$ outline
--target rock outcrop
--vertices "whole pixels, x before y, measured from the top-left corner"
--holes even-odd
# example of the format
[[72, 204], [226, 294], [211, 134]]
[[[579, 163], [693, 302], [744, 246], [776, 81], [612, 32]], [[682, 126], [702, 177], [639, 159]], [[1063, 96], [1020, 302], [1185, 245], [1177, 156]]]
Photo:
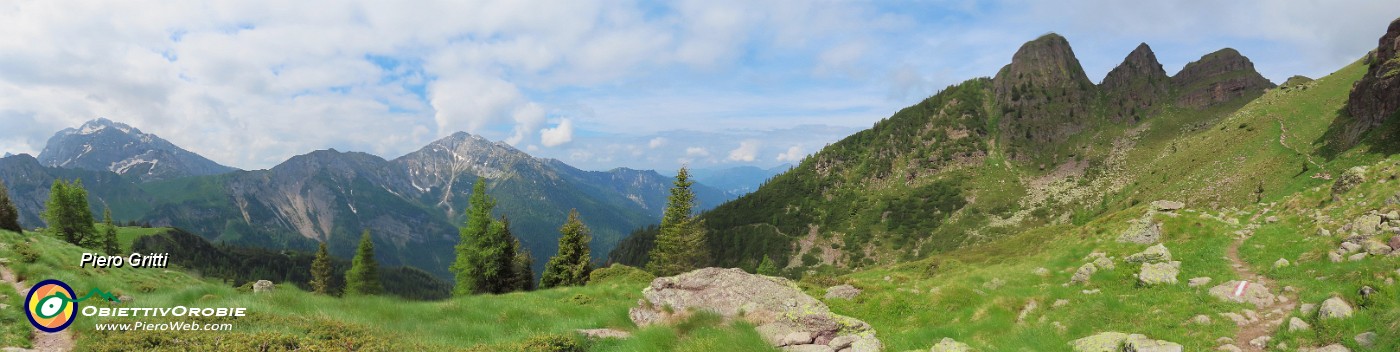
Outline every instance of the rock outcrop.
[[706, 311], [718, 314], [728, 320], [743, 320], [755, 325], [760, 335], [774, 346], [792, 350], [865, 351], [879, 351], [882, 347], [872, 328], [862, 321], [832, 313], [826, 305], [802, 292], [792, 281], [784, 278], [750, 274], [738, 269], [704, 268], [675, 276], [656, 278], [643, 292], [644, 299], [628, 312], [631, 320], [639, 326], [676, 322], [697, 311]]
[[1390, 24], [1386, 33], [1380, 38], [1376, 49], [1365, 59], [1369, 64], [1367, 73], [1354, 84], [1345, 107], [1346, 117], [1337, 119], [1329, 129], [1329, 133], [1334, 137], [1329, 143], [1336, 143], [1336, 150], [1344, 150], [1354, 145], [1364, 133], [1380, 125], [1388, 119], [1395, 118], [1396, 113], [1400, 108], [1400, 19], [1396, 19]]
[[992, 82], [995, 97], [1005, 114], [999, 121], [999, 127], [1014, 157], [1020, 158], [1028, 154], [1033, 154], [1044, 145], [1060, 143], [1086, 128], [1091, 119], [1091, 103], [1095, 98], [1097, 88], [1089, 80], [1066, 39], [1058, 34], [1051, 33], [1024, 44], [1014, 55], [1011, 63], [1000, 69]]
[[1234, 295], [1235, 291], [1242, 282], [1233, 280], [1213, 287], [1208, 291], [1211, 296], [1216, 297], [1223, 300], [1253, 304], [1257, 307], [1262, 308], [1273, 304], [1277, 300], [1276, 296], [1271, 293], [1267, 287], [1262, 284], [1253, 282], [1249, 282], [1239, 296]]
[[1108, 73], [1099, 87], [1106, 95], [1110, 118], [1116, 121], [1136, 122], [1168, 96], [1170, 89], [1170, 79], [1150, 48], [1146, 43], [1142, 43], [1125, 58], [1123, 62]]
[[268, 293], [273, 292], [274, 288], [274, 284], [270, 281], [266, 280], [258, 280], [252, 285], [253, 293]]
[[1179, 106], [1199, 109], [1245, 97], [1256, 97], [1266, 90], [1275, 87], [1272, 83], [1257, 72], [1252, 62], [1234, 49], [1226, 48], [1206, 55], [1196, 61], [1189, 63], [1176, 75], [1172, 77], [1172, 84], [1177, 92], [1177, 102]]
[[930, 350], [930, 352], [971, 352], [972, 350], [970, 346], [952, 339], [944, 337], [939, 343], [934, 345]]
[[1178, 344], [1166, 341], [1154, 340], [1140, 334], [1130, 334], [1115, 332], [1104, 332], [1069, 342], [1075, 352], [1117, 352], [1126, 351], [1149, 352], [1183, 352], [1183, 347]]

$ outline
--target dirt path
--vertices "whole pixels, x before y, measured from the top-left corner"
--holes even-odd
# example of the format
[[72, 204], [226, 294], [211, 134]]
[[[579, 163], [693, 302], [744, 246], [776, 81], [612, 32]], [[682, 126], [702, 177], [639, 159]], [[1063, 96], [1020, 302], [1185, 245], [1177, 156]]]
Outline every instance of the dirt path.
[[1259, 216], [1269, 211], [1267, 209], [1254, 215], [1250, 220], [1251, 225], [1247, 226], [1227, 250], [1227, 257], [1231, 263], [1232, 268], [1240, 279], [1248, 281], [1252, 285], [1259, 285], [1269, 290], [1279, 298], [1269, 305], [1257, 308], [1261, 318], [1241, 326], [1234, 337], [1234, 345], [1244, 351], [1266, 351], [1267, 349], [1254, 346], [1249, 343], [1262, 336], [1271, 336], [1297, 306], [1296, 296], [1289, 292], [1283, 292], [1274, 281], [1252, 270], [1240, 257], [1239, 251], [1244, 242], [1253, 235]]
[[[33, 329], [31, 334], [32, 350], [45, 352], [56, 351], [72, 351], [74, 348], [74, 340], [69, 330], [61, 331], [57, 333], [48, 333]], [[16, 292], [21, 296], [26, 296], [30, 288], [21, 281], [17, 280], [17, 276], [6, 266], [0, 264], [0, 280], [13, 286]], [[16, 307], [19, 309], [25, 309], [22, 307]]]

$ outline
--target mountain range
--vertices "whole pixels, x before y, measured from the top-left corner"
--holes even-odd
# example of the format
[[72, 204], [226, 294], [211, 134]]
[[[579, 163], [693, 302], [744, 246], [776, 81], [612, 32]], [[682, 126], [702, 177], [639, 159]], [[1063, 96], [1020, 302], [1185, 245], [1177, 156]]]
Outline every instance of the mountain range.
[[[138, 221], [154, 225], [179, 227], [218, 242], [278, 249], [313, 249], [317, 242], [326, 242], [335, 256], [349, 258], [361, 230], [370, 229], [382, 262], [391, 265], [410, 265], [446, 278], [470, 190], [475, 182], [488, 181], [488, 193], [497, 199], [496, 215], [511, 217], [514, 233], [535, 256], [537, 270], [556, 249], [558, 230], [570, 209], [578, 209], [585, 223], [593, 230], [595, 252], [601, 256], [630, 230], [657, 223], [673, 179], [649, 170], [616, 169], [602, 172], [580, 170], [557, 160], [536, 158], [509, 145], [465, 133], [453, 134], [391, 161], [367, 153], [321, 150], [299, 155], [266, 170], [243, 171], [221, 165], [125, 124], [101, 118], [56, 133], [37, 159], [23, 154], [0, 158], [0, 177], [10, 188], [26, 227], [39, 227], [49, 187], [55, 179], [81, 179], [89, 191], [94, 214], [109, 206], [118, 221]], [[702, 185], [696, 186], [698, 208], [710, 208], [733, 197], [724, 192]]]

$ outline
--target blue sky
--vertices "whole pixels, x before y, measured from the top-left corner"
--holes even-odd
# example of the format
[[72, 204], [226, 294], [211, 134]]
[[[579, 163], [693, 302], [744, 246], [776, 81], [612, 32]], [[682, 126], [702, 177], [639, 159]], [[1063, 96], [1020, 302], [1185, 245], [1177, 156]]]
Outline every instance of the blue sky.
[[974, 77], [994, 75], [1021, 43], [1051, 31], [1067, 36], [1091, 80], [1097, 81], [1141, 41], [1151, 45], [1170, 75], [1202, 54], [1233, 46], [1252, 59], [1264, 75], [1277, 83], [1292, 75], [1323, 76], [1370, 51], [1400, 8], [1382, 1], [988, 1], [700, 1], [651, 2], [583, 1], [418, 2], [413, 4], [360, 1], [97, 2], [19, 1], [0, 8], [0, 151], [38, 153], [52, 133], [100, 116], [125, 122], [222, 163], [246, 169], [268, 168], [294, 155], [325, 148], [364, 151], [392, 159], [459, 130], [505, 141], [537, 156], [556, 158], [585, 169], [760, 166], [793, 162], [947, 86]]

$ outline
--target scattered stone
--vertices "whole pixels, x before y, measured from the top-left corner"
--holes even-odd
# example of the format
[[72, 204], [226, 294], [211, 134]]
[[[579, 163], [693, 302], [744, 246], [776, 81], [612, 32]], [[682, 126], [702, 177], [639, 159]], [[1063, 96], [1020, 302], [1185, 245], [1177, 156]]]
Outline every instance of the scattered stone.
[[1320, 229], [1317, 231], [1317, 235], [1321, 237], [1331, 237], [1331, 233], [1329, 230], [1325, 229]]
[[1239, 314], [1231, 312], [1224, 313], [1220, 313], [1221, 316], [1226, 318], [1232, 321], [1238, 326], [1244, 326], [1249, 324], [1249, 320], [1243, 316]]
[[135, 299], [134, 298], [128, 295], [122, 295], [118, 297], [118, 302], [121, 303], [128, 303]]
[[1036, 300], [1030, 300], [1026, 305], [1020, 312], [1017, 319], [1017, 323], [1023, 323], [1026, 317], [1037, 309], [1038, 305]]
[[1276, 223], [1280, 221], [1280, 219], [1276, 216], [1270, 216], [1265, 219], [1265, 221], [1268, 223]]
[[1179, 344], [1161, 340], [1154, 340], [1140, 334], [1132, 334], [1124, 343], [1124, 350], [1135, 352], [1182, 352], [1184, 347]]
[[274, 289], [274, 285], [271, 281], [265, 280], [259, 280], [254, 283], [253, 287], [253, 291], [255, 294], [266, 293], [271, 293]]
[[1303, 348], [1299, 349], [1299, 352], [1351, 352], [1350, 349], [1340, 344], [1334, 344], [1319, 348]]
[[1348, 261], [1359, 261], [1363, 260], [1367, 257], [1367, 253], [1362, 252], [1364, 253], [1357, 253], [1352, 255], [1348, 257]]
[[934, 345], [930, 350], [930, 352], [968, 352], [972, 351], [971, 347], [968, 345], [954, 340], [950, 338], [944, 337], [939, 343]]
[[1229, 337], [1221, 337], [1215, 340], [1217, 343], [1226, 344], [1233, 344], [1234, 342], [1233, 338]]
[[1148, 248], [1142, 252], [1131, 255], [1126, 258], [1126, 261], [1130, 263], [1157, 263], [1170, 262], [1172, 258], [1169, 250], [1163, 244], [1157, 244]]
[[1140, 244], [1145, 245], [1160, 242], [1161, 238], [1161, 224], [1156, 222], [1151, 219], [1150, 213], [1142, 218], [1133, 220], [1128, 229], [1116, 240], [1119, 242]]
[[1249, 345], [1261, 349], [1267, 348], [1269, 342], [1272, 340], [1272, 336], [1264, 336], [1260, 336], [1250, 341], [1249, 340]]
[[1381, 215], [1386, 222], [1390, 222], [1400, 220], [1400, 211], [1393, 210], [1387, 213]]
[[1290, 266], [1291, 263], [1287, 260], [1287, 259], [1281, 258], [1273, 264], [1274, 269]]
[[863, 291], [849, 284], [843, 285], [835, 286], [828, 288], [825, 297], [827, 299], [842, 299], [849, 300], [853, 299]]
[[1216, 351], [1238, 352], [1243, 352], [1240, 348], [1232, 344], [1228, 344], [1217, 347]]
[[1312, 329], [1310, 325], [1297, 317], [1293, 317], [1289, 320], [1288, 327], [1288, 332], [1305, 331]]
[[614, 329], [580, 329], [576, 331], [588, 339], [604, 339], [608, 338], [625, 339], [631, 337], [631, 333], [625, 331]]
[[1347, 318], [1351, 316], [1353, 312], [1352, 308], [1346, 301], [1339, 297], [1333, 297], [1323, 302], [1318, 309], [1318, 315], [1319, 319], [1336, 319]]
[[1102, 291], [1099, 289], [1094, 289], [1090, 290], [1082, 290], [1081, 293], [1087, 295], [1091, 295], [1098, 294]]
[[1181, 262], [1177, 261], [1167, 263], [1147, 263], [1143, 265], [1140, 272], [1137, 276], [1140, 285], [1147, 286], [1162, 284], [1175, 284], [1178, 282], [1177, 277]]
[[1033, 274], [1039, 276], [1044, 277], [1049, 275], [1050, 271], [1047, 269], [1043, 267], [1038, 267], [1032, 271]]
[[1213, 279], [1209, 277], [1195, 277], [1197, 278], [1192, 278], [1188, 280], [1188, 287], [1195, 287], [1207, 285]]
[[1392, 248], [1392, 252], [1400, 251], [1400, 235], [1391, 236], [1387, 242], [1387, 245]]
[[1366, 332], [1356, 335], [1354, 338], [1358, 345], [1365, 348], [1370, 348], [1374, 346], [1377, 338], [1377, 333], [1373, 332]]
[[1100, 256], [1091, 261], [1099, 268], [1105, 270], [1112, 270], [1116, 268], [1116, 266], [1111, 258]]
[[1269, 292], [1268, 288], [1259, 283], [1251, 282], [1247, 284], [1241, 296], [1235, 296], [1234, 291], [1241, 281], [1233, 280], [1213, 287], [1209, 290], [1209, 294], [1220, 299], [1235, 302], [1249, 303], [1261, 308], [1271, 305], [1276, 301], [1276, 296]]
[[1360, 252], [1364, 248], [1359, 244], [1351, 242], [1343, 242], [1340, 246], [1344, 254], [1348, 254]]
[[1070, 301], [1066, 299], [1058, 299], [1052, 304], [1052, 308], [1060, 308], [1066, 306], [1070, 303]]
[[1373, 256], [1382, 256], [1390, 254], [1392, 250], [1390, 246], [1377, 240], [1366, 240], [1362, 245], [1366, 253]]
[[1177, 201], [1163, 200], [1152, 201], [1151, 206], [1158, 211], [1175, 211], [1184, 208], [1184, 203]]
[[1183, 350], [1181, 345], [1170, 342], [1152, 339], [1140, 334], [1128, 334], [1116, 332], [1103, 332], [1094, 335], [1071, 341], [1070, 346], [1077, 352], [1116, 352], [1120, 351], [1163, 352], [1179, 352]]
[[1339, 252], [1335, 251], [1328, 253], [1329, 260], [1334, 263], [1339, 263], [1343, 261], [1343, 254]]
[[1191, 319], [1192, 323], [1200, 325], [1208, 325], [1212, 323], [1212, 319], [1208, 316], [1204, 315], [1197, 315]]
[[[760, 336], [776, 347], [783, 347], [782, 342], [794, 342], [789, 337], [798, 332], [810, 334], [813, 342], [830, 342], [841, 336], [851, 336], [853, 340], [849, 347], [853, 351], [879, 351], [882, 344], [876, 339], [874, 329], [860, 320], [832, 313], [826, 305], [802, 292], [795, 283], [785, 278], [750, 274], [738, 269], [704, 268], [675, 276], [655, 278], [642, 292], [644, 298], [628, 312], [630, 319], [640, 327], [675, 322], [697, 311], [708, 311], [718, 314], [727, 321], [741, 319], [756, 326]], [[788, 349], [817, 350], [834, 350], [827, 345], [788, 345]]]
[[1092, 263], [1086, 263], [1077, 269], [1075, 273], [1072, 277], [1070, 283], [1073, 284], [1083, 284], [1087, 283], [1092, 275], [1097, 271], [1097, 267]]
[[1353, 220], [1352, 224], [1352, 230], [1362, 235], [1368, 236], [1377, 234], [1381, 231], [1382, 221], [1381, 216], [1372, 213], [1368, 213], [1360, 216]]

